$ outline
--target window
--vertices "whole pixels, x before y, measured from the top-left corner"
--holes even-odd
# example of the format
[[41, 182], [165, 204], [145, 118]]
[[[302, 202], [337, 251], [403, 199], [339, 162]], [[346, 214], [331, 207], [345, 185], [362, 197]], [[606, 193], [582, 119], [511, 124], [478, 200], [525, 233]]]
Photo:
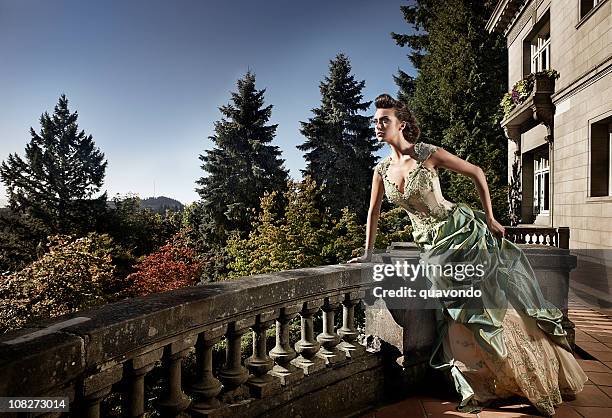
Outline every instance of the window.
[[550, 11], [546, 11], [523, 40], [523, 76], [536, 72], [551, 68], [552, 64], [551, 57], [550, 15]]
[[591, 180], [590, 197], [612, 196], [612, 116], [601, 121], [591, 124], [591, 155], [590, 168]]
[[550, 51], [550, 24], [545, 24], [541, 31], [532, 39], [530, 44], [531, 54], [531, 71], [532, 73], [551, 68]]
[[605, 0], [581, 0], [580, 3], [580, 19], [584, 18], [586, 14], [594, 8]]
[[539, 214], [546, 215], [549, 213], [549, 196], [550, 166], [548, 157], [544, 155], [540, 154], [538, 155], [534, 155], [534, 196], [534, 216]]

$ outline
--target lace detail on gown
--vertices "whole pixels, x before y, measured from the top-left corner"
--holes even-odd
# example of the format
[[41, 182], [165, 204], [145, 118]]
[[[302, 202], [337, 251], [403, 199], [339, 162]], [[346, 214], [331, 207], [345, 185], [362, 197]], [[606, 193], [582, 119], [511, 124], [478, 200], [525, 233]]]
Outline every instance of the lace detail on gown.
[[426, 160], [439, 148], [435, 145], [419, 142], [414, 145], [414, 151], [416, 155], [417, 166], [404, 178], [404, 192], [400, 192], [397, 185], [388, 178], [387, 174], [391, 159], [390, 155], [384, 159], [376, 166], [376, 170], [383, 179], [385, 193], [390, 200], [407, 211], [413, 226], [413, 236], [430, 235], [435, 230], [435, 226], [447, 219], [451, 210], [455, 207], [454, 203], [448, 201], [443, 197], [437, 172], [423, 165]]
[[485, 404], [489, 401], [518, 395], [526, 398], [540, 411], [546, 415], [554, 415], [554, 407], [562, 403], [562, 395], [574, 395], [581, 390], [586, 377], [571, 354], [549, 340], [532, 318], [522, 318], [516, 310], [509, 308], [503, 321], [504, 337], [508, 355], [504, 358], [500, 358], [482, 349], [469, 329], [461, 324], [451, 321], [444, 343], [444, 356], [452, 360], [466, 378], [474, 390], [476, 401]]

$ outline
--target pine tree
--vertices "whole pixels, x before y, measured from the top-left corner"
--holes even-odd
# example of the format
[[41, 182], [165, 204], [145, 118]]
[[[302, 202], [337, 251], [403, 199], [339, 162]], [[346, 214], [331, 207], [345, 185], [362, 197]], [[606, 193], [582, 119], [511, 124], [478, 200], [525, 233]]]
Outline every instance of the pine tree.
[[[484, 27], [495, 5], [495, 1], [477, 2], [466, 0], [418, 0], [415, 4], [401, 7], [405, 19], [417, 32], [407, 35], [393, 33], [392, 37], [399, 46], [411, 48], [409, 58], [418, 72], [413, 84], [400, 75], [396, 77], [400, 91], [400, 96], [406, 97], [409, 105], [416, 115], [422, 131], [420, 140], [440, 145], [449, 151], [483, 168], [487, 177], [495, 216], [502, 222], [508, 221], [507, 190], [507, 141], [499, 124], [500, 114], [498, 103], [506, 89], [507, 65], [505, 42], [502, 36], [489, 34]], [[445, 193], [450, 200], [465, 202], [480, 208], [480, 199], [470, 179], [444, 169], [440, 174]]]
[[277, 146], [270, 145], [275, 136], [278, 124], [267, 125], [271, 115], [272, 105], [264, 106], [264, 90], [257, 90], [255, 84], [255, 75], [249, 71], [244, 77], [237, 82], [237, 92], [231, 92], [232, 102], [219, 108], [223, 116], [220, 121], [215, 122], [215, 134], [210, 137], [216, 147], [206, 151], [199, 159], [204, 162], [201, 167], [208, 175], [196, 181], [201, 187], [196, 189], [203, 201], [203, 205], [214, 225], [215, 233], [213, 239], [224, 240], [228, 231], [233, 230], [244, 232], [250, 231], [255, 209], [259, 207], [259, 199], [266, 192], [285, 191], [289, 173], [283, 166], [284, 160], [280, 158], [281, 152]]
[[92, 136], [78, 130], [77, 112], [71, 113], [68, 108], [68, 99], [62, 94], [52, 116], [45, 112], [40, 117], [41, 131], [37, 133], [30, 127], [31, 140], [25, 147], [25, 160], [16, 154], [11, 154], [0, 166], [0, 177], [8, 190], [10, 209], [20, 212], [26, 213], [39, 220], [53, 232], [63, 233], [72, 232], [84, 232], [90, 229], [105, 209], [106, 193], [96, 197], [92, 197], [99, 192], [102, 185], [107, 165], [103, 154], [95, 145]]
[[[406, 6], [401, 6], [400, 9], [404, 15], [404, 20], [412, 25], [416, 31], [414, 34], [400, 34], [393, 32], [391, 34], [397, 45], [404, 47], [408, 46], [410, 50], [408, 57], [413, 67], [418, 70], [421, 68], [423, 57], [427, 50], [429, 39], [428, 30], [432, 20], [431, 6], [432, 0], [419, 0], [418, 5]], [[398, 100], [408, 103], [410, 98], [414, 95], [415, 85], [415, 78], [400, 69], [399, 68], [398, 74], [393, 76], [395, 81], [399, 88], [398, 96]]]
[[355, 213], [360, 221], [364, 221], [367, 214], [372, 173], [376, 160], [374, 153], [380, 146], [373, 137], [373, 130], [370, 126], [370, 117], [358, 114], [368, 109], [372, 102], [362, 102], [362, 91], [365, 85], [364, 81], [357, 82], [351, 72], [350, 60], [344, 54], [340, 54], [330, 61], [329, 73], [320, 84], [321, 106], [311, 110], [315, 115], [306, 122], [301, 122], [301, 132], [307, 140], [296, 148], [305, 152], [306, 168], [302, 173], [311, 177], [319, 184], [323, 186], [322, 201], [325, 206], [329, 207], [334, 217], [340, 217], [345, 206]]

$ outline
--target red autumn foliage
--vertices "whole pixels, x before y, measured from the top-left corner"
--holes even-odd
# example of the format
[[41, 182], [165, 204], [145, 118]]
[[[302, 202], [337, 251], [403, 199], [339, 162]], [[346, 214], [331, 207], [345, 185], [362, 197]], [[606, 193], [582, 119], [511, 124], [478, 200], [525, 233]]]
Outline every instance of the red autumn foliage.
[[127, 281], [132, 283], [126, 292], [130, 296], [138, 296], [167, 291], [183, 287], [197, 285], [201, 271], [201, 263], [192, 247], [189, 243], [184, 232], [179, 232], [168, 242], [156, 251], [150, 254], [137, 264], [136, 271], [127, 277]]

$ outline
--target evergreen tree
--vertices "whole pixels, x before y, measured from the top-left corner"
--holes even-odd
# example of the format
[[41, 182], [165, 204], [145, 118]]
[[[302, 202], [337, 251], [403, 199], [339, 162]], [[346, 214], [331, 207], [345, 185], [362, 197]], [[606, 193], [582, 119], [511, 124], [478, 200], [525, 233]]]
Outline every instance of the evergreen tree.
[[37, 133], [30, 127], [31, 140], [25, 147], [25, 160], [16, 154], [11, 154], [0, 166], [0, 177], [7, 187], [10, 207], [15, 211], [26, 213], [39, 220], [52, 231], [61, 233], [74, 232], [83, 232], [93, 227], [100, 214], [105, 208], [106, 194], [93, 198], [102, 186], [107, 163], [104, 159], [104, 154], [95, 146], [92, 136], [78, 130], [77, 120], [78, 112], [71, 113], [68, 108], [68, 99], [62, 94], [52, 116], [45, 112], [40, 117], [41, 131]]
[[[397, 44], [411, 48], [410, 60], [419, 73], [413, 82], [400, 74], [396, 78], [400, 87], [400, 96], [405, 98], [419, 120], [423, 141], [440, 145], [462, 158], [482, 167], [486, 174], [495, 215], [502, 223], [508, 221], [507, 191], [507, 141], [499, 124], [501, 117], [498, 103], [506, 89], [507, 61], [504, 37], [488, 33], [484, 27], [495, 5], [495, 1], [475, 2], [468, 0], [418, 0], [415, 4], [401, 7], [404, 18], [417, 31], [411, 34], [391, 34]], [[466, 202], [476, 207], [480, 207], [480, 199], [470, 179], [447, 170], [442, 170], [441, 177], [445, 193], [450, 200]]]
[[305, 152], [306, 168], [302, 173], [311, 177], [319, 184], [323, 186], [322, 201], [325, 206], [329, 207], [333, 216], [337, 217], [341, 216], [342, 208], [347, 207], [358, 216], [359, 220], [364, 221], [367, 214], [372, 173], [376, 160], [374, 153], [380, 146], [373, 137], [373, 130], [370, 126], [370, 117], [358, 114], [368, 109], [372, 102], [362, 102], [362, 91], [365, 85], [364, 81], [357, 82], [351, 72], [350, 60], [345, 55], [340, 54], [330, 61], [329, 74], [320, 84], [321, 106], [311, 110], [315, 115], [306, 122], [301, 122], [301, 132], [307, 140], [296, 148]]
[[415, 79], [411, 76], [405, 72], [399, 69], [398, 74], [393, 76], [395, 82], [399, 88], [398, 95], [397, 99], [405, 103], [409, 103], [411, 97], [413, 96], [415, 88]]
[[237, 81], [237, 92], [231, 92], [232, 103], [219, 108], [223, 116], [220, 121], [215, 122], [215, 134], [210, 137], [216, 147], [206, 151], [199, 159], [204, 162], [201, 167], [208, 175], [196, 181], [201, 187], [196, 189], [202, 199], [204, 208], [208, 213], [208, 219], [213, 222], [214, 235], [210, 238], [223, 241], [229, 230], [250, 231], [255, 209], [259, 207], [259, 199], [266, 192], [285, 191], [289, 173], [283, 166], [284, 160], [280, 158], [281, 152], [277, 146], [270, 145], [275, 136], [277, 125], [267, 125], [273, 105], [264, 106], [264, 90], [257, 90], [255, 86], [255, 75], [248, 71], [245, 77]]
[[[391, 33], [392, 38], [395, 40], [396, 44], [402, 47], [408, 46], [410, 50], [408, 57], [413, 67], [418, 70], [421, 68], [422, 59], [428, 48], [429, 37], [428, 32], [432, 18], [431, 7], [432, 0], [420, 0], [417, 5], [411, 6], [401, 6], [400, 9], [404, 16], [405, 21], [413, 25], [416, 32], [412, 34], [403, 34]], [[398, 99], [407, 103], [414, 94], [415, 88], [415, 78], [400, 69], [399, 68], [398, 74], [393, 76], [395, 81], [399, 88]]]

